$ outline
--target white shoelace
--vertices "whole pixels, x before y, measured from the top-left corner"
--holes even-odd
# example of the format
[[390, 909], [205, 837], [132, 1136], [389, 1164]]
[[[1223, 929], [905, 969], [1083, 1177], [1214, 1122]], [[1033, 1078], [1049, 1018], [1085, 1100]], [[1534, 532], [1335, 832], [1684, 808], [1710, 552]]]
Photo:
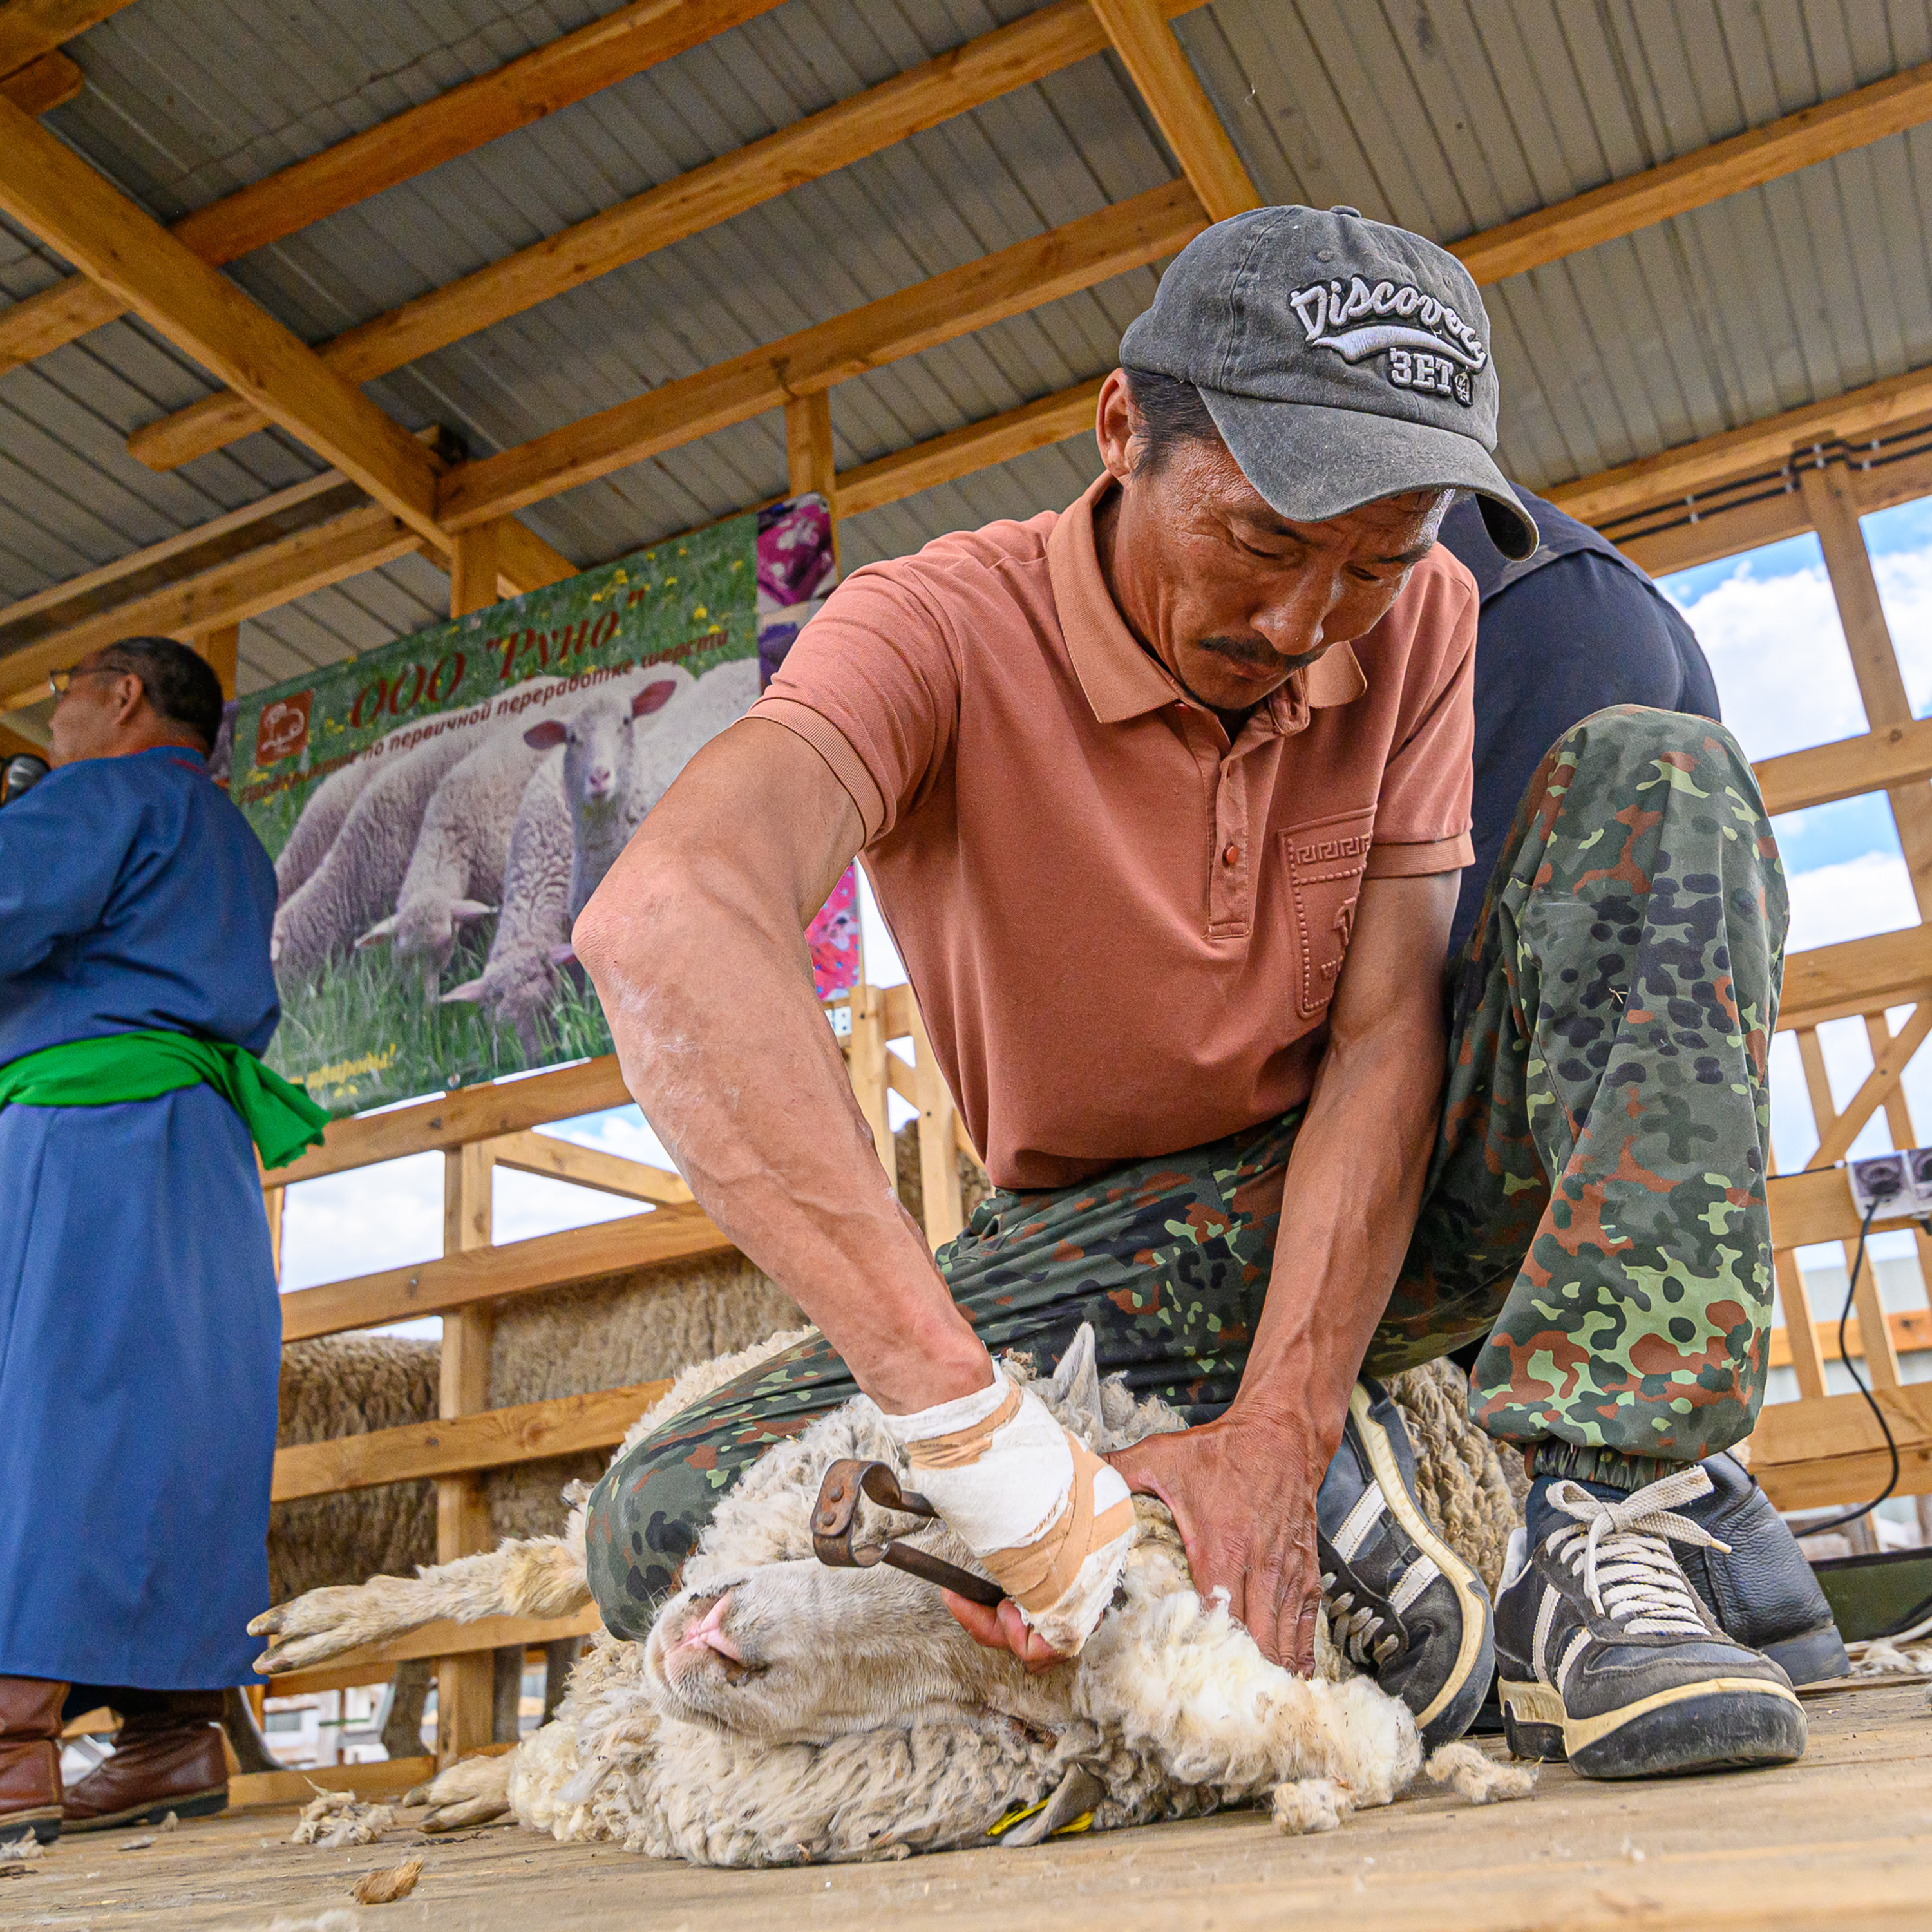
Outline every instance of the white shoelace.
[[1708, 1628], [1701, 1604], [1669, 1546], [1672, 1540], [1728, 1552], [1730, 1546], [1688, 1518], [1673, 1513], [1674, 1507], [1711, 1492], [1712, 1480], [1701, 1466], [1694, 1464], [1613, 1504], [1606, 1503], [1572, 1480], [1552, 1484], [1547, 1499], [1581, 1526], [1558, 1528], [1546, 1540], [1545, 1548], [1581, 1579], [1593, 1607], [1632, 1633], [1704, 1635]]
[[[1358, 1666], [1380, 1666], [1400, 1644], [1400, 1635], [1393, 1630], [1378, 1644], [1374, 1640], [1384, 1620], [1366, 1604], [1355, 1608], [1352, 1591], [1330, 1600], [1328, 1604], [1331, 1639]], [[1324, 1594], [1333, 1588], [1336, 1579], [1333, 1572], [1323, 1574], [1322, 1582]]]

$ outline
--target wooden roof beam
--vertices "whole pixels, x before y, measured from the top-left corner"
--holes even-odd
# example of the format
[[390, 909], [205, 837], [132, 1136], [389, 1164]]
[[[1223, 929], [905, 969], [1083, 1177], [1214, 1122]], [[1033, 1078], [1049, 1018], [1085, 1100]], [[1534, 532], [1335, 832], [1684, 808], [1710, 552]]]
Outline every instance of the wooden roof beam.
[[[320, 347], [328, 365], [354, 382], [369, 381], [889, 146], [1104, 50], [1109, 43], [1086, 0], [1058, 0], [1036, 12], [622, 202], [346, 332]], [[265, 419], [239, 395], [212, 396], [133, 433], [128, 449], [150, 468], [170, 470], [261, 428]], [[1186, 10], [1198, 0], [1157, 0], [1163, 15]], [[0, 345], [6, 340], [6, 317], [0, 315]]]
[[1090, 0], [1093, 10], [1211, 220], [1218, 221], [1262, 206], [1262, 199], [1179, 42], [1167, 22], [1168, 9], [1158, 0]]
[[380, 505], [365, 505], [80, 620], [0, 658], [0, 713], [26, 709], [45, 699], [46, 674], [123, 637], [136, 634], [178, 635], [243, 621], [420, 548], [424, 540]]
[[1628, 234], [1921, 124], [1932, 116], [1932, 62], [1928, 62], [1560, 202], [1451, 245], [1479, 284], [1492, 283]]
[[499, 454], [452, 469], [443, 481], [437, 508], [448, 528], [458, 530], [549, 497], [812, 392], [1174, 254], [1208, 224], [1192, 189], [1184, 182], [1168, 184], [688, 376]]
[[65, 55], [55, 51], [0, 79], [0, 95], [29, 116], [40, 116], [76, 97], [85, 83], [81, 69]]
[[0, 75], [10, 76], [122, 10], [130, 0], [9, 0], [0, 8]]
[[434, 514], [437, 469], [432, 455], [358, 389], [328, 370], [292, 334], [128, 200], [92, 166], [10, 103], [0, 100], [0, 207], [230, 386], [250, 396], [263, 410], [423, 536], [441, 542]]
[[[173, 226], [175, 236], [205, 261], [219, 264], [248, 254], [669, 58], [776, 5], [779, 0], [633, 0], [633, 4], [194, 212]], [[124, 313], [124, 304], [84, 275], [77, 275], [0, 311], [0, 370], [47, 353]], [[4, 70], [7, 18], [22, 7], [102, 18], [127, 0], [15, 0], [0, 11], [0, 70]]]

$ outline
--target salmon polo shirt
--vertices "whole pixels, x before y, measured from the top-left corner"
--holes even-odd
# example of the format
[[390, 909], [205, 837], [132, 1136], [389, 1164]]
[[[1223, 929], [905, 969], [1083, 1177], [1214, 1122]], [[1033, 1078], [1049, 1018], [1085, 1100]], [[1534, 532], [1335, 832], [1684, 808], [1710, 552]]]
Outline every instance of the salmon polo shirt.
[[1236, 740], [1134, 639], [1112, 601], [1096, 556], [1093, 513], [1112, 481], [1104, 476], [1067, 510], [940, 537], [916, 554], [856, 571], [804, 630], [751, 716], [784, 724], [816, 749], [851, 796], [864, 822], [864, 861], [910, 977], [941, 1068], [996, 1184], [1024, 1190], [1068, 1186], [1106, 1168], [1191, 1147], [1259, 1124], [1308, 1098], [1363, 878], [1438, 874], [1469, 863], [1476, 590], [1468, 571], [1440, 547], [1417, 566], [1390, 612], [1363, 638], [1334, 646], [1250, 714]]

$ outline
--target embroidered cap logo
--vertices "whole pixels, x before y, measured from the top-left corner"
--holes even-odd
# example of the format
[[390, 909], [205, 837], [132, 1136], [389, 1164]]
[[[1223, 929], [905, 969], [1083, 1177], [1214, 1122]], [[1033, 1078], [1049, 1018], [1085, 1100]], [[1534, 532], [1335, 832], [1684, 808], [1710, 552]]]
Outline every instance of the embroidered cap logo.
[[1392, 386], [1451, 396], [1466, 407], [1473, 401], [1472, 374], [1487, 366], [1486, 346], [1454, 308], [1411, 284], [1379, 280], [1372, 286], [1358, 274], [1345, 292], [1340, 280], [1312, 284], [1288, 296], [1310, 346], [1329, 349], [1352, 365], [1384, 352], [1390, 356], [1387, 376]]

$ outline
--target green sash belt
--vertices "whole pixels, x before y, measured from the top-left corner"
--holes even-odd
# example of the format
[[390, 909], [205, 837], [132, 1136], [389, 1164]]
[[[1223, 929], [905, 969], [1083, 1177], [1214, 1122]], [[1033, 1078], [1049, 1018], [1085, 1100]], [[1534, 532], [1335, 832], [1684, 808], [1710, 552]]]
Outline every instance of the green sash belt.
[[152, 1100], [169, 1092], [206, 1083], [230, 1103], [242, 1119], [266, 1168], [286, 1166], [309, 1145], [320, 1144], [329, 1114], [308, 1095], [242, 1046], [163, 1029], [126, 1031], [52, 1045], [0, 1065], [0, 1108], [10, 1104], [46, 1107], [94, 1106]]

